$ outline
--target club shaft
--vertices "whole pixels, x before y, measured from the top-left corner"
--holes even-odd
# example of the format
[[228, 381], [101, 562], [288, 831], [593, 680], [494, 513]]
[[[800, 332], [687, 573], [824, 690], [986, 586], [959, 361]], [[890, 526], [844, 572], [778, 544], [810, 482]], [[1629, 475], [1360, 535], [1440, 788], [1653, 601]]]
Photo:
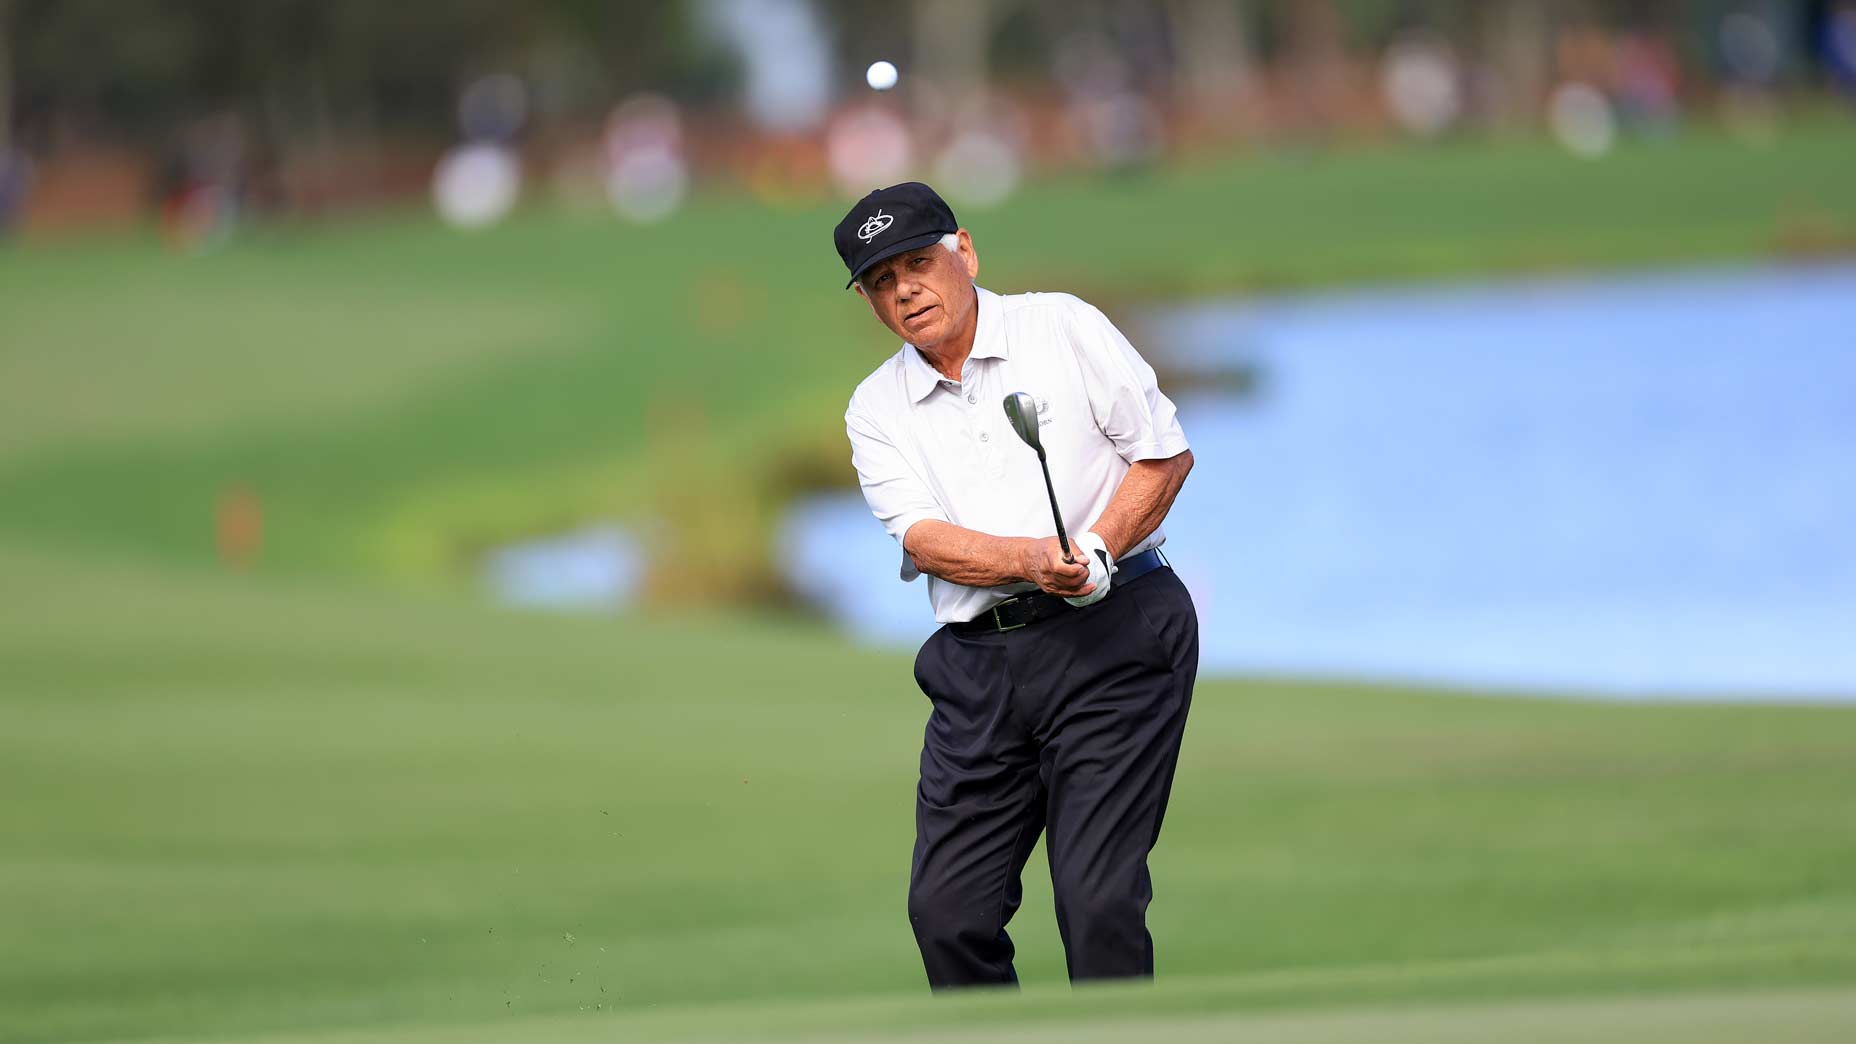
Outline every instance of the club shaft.
[[1066, 563], [1074, 562], [1070, 547], [1045, 455], [1040, 446], [1038, 455], [1060, 543]]

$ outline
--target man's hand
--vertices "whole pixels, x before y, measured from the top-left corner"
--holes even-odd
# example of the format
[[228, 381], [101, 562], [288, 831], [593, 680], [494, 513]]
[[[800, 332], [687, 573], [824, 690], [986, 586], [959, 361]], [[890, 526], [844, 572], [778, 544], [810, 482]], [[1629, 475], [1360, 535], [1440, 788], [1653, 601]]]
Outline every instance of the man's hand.
[[1093, 593], [1082, 596], [1065, 598], [1070, 604], [1080, 607], [1091, 605], [1110, 594], [1113, 575], [1116, 571], [1116, 565], [1110, 558], [1105, 543], [1097, 533], [1089, 531], [1072, 541], [1072, 547], [1077, 557], [1084, 559], [1089, 566], [1089, 585]]
[[1020, 575], [1047, 593], [1065, 597], [1079, 597], [1093, 592], [1094, 586], [1089, 583], [1090, 570], [1083, 558], [1081, 550], [1073, 547], [1074, 562], [1066, 563], [1061, 545], [1056, 537], [1029, 540], [1023, 545]]

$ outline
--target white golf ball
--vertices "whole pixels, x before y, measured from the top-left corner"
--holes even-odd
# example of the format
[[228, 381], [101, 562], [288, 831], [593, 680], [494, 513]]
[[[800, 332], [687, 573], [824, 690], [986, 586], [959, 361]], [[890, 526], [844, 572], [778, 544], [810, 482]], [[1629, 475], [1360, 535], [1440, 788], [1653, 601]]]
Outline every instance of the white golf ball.
[[869, 86], [873, 89], [880, 91], [885, 91], [894, 87], [898, 79], [898, 71], [895, 65], [888, 61], [882, 60], [874, 63], [869, 66], [866, 73], [866, 79]]

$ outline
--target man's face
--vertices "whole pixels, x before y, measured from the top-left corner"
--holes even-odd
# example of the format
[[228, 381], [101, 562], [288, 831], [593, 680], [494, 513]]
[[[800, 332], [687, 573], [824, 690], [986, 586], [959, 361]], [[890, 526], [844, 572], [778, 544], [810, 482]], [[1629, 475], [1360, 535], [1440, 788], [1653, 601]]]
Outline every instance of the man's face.
[[969, 234], [963, 229], [958, 234], [958, 248], [952, 252], [937, 244], [900, 254], [876, 264], [864, 272], [857, 284], [860, 294], [868, 300], [877, 318], [890, 330], [917, 348], [932, 349], [963, 331], [978, 301], [972, 284], [978, 273], [978, 263]]

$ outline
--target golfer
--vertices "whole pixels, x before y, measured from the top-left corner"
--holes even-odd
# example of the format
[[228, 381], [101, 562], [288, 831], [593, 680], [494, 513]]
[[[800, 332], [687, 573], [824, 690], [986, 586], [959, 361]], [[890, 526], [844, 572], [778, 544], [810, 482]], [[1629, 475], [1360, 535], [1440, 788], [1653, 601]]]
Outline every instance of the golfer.
[[[1043, 832], [1071, 980], [1152, 976], [1154, 958], [1144, 916], [1152, 894], [1147, 859], [1161, 829], [1197, 669], [1197, 618], [1186, 589], [1159, 554], [1162, 523], [1193, 463], [1186, 439], [1152, 369], [1101, 312], [1067, 293], [998, 295], [974, 285], [980, 263], [971, 237], [931, 187], [911, 182], [875, 191], [857, 203], [835, 228], [836, 248], [877, 320], [906, 343], [857, 387], [845, 415], [855, 468], [869, 508], [901, 546], [900, 578], [924, 575], [938, 630], [918, 652], [914, 677], [932, 703], [921, 758], [908, 912], [932, 987], [1016, 983], [1008, 924], [1021, 903], [1021, 870]], [[1036, 452], [1016, 435], [1001, 405], [1012, 392], [1029, 393], [1074, 562], [1063, 554]]]

